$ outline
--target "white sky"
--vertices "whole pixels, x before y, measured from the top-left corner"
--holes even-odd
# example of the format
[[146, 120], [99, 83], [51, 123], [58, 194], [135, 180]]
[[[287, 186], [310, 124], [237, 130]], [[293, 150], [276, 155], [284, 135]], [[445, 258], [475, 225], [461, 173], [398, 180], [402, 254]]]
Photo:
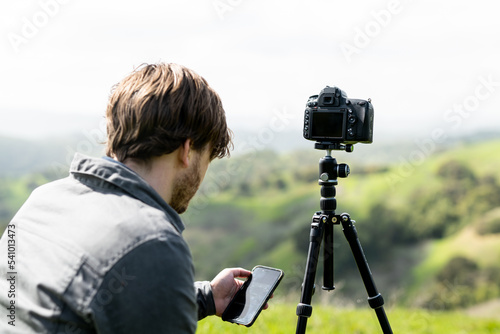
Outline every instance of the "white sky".
[[[103, 114], [111, 86], [141, 63], [162, 61], [180, 63], [193, 69], [206, 78], [222, 97], [230, 127], [258, 132], [265, 127], [281, 132], [283, 123], [301, 138], [303, 110], [308, 96], [316, 94], [326, 85], [337, 85], [353, 98], [372, 99], [375, 110], [375, 136], [398, 140], [406, 135], [421, 138], [430, 137], [436, 129], [448, 134], [467, 133], [481, 129], [498, 129], [500, 125], [500, 33], [499, 4], [490, 0], [445, 0], [439, 1], [421, 0], [346, 1], [302, 0], [277, 1], [247, 0], [140, 1], [122, 0], [101, 1], [93, 0], [1, 0], [0, 9], [0, 136], [39, 137], [69, 132], [87, 131], [98, 126]], [[274, 123], [278, 114], [287, 115], [278, 126]]]

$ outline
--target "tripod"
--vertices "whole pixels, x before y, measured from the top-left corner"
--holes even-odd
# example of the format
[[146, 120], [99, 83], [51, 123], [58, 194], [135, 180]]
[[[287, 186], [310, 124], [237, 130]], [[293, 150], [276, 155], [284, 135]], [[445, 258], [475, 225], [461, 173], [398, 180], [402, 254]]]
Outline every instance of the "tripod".
[[320, 212], [316, 212], [312, 218], [309, 248], [300, 302], [297, 306], [296, 313], [298, 317], [296, 333], [305, 333], [308, 319], [312, 313], [311, 301], [314, 290], [314, 283], [321, 243], [324, 240], [323, 258], [324, 264], [323, 289], [329, 291], [335, 289], [333, 282], [333, 225], [342, 224], [344, 234], [349, 244], [356, 263], [368, 294], [368, 303], [375, 311], [384, 334], [393, 333], [383, 307], [384, 302], [383, 298], [377, 290], [354, 225], [355, 221], [346, 213], [335, 215], [336, 205], [336, 191], [335, 187], [338, 183], [337, 177], [344, 178], [348, 176], [350, 172], [348, 164], [337, 164], [336, 159], [331, 157], [331, 150], [345, 150], [352, 153], [352, 145], [346, 145], [334, 143], [315, 143], [315, 149], [324, 149], [328, 152], [319, 162], [319, 183], [321, 187]]

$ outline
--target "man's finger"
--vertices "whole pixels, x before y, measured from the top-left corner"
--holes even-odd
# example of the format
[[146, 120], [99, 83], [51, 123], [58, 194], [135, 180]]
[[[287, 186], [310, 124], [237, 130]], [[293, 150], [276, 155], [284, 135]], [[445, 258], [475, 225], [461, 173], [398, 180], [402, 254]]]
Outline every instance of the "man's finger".
[[252, 273], [252, 272], [242, 268], [232, 268], [230, 269], [229, 269], [232, 273], [235, 278], [240, 277], [244, 278], [245, 277], [249, 277]]

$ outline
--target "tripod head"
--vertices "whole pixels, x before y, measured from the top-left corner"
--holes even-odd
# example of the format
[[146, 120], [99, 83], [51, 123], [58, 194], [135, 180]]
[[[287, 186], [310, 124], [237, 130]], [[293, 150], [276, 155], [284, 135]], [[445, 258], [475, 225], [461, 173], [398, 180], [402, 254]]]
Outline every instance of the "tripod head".
[[319, 162], [319, 175], [318, 184], [321, 185], [321, 194], [320, 207], [324, 215], [335, 215], [336, 205], [336, 201], [335, 197], [336, 193], [335, 187], [338, 183], [337, 178], [346, 178], [350, 173], [350, 169], [348, 165], [343, 163], [338, 165], [336, 159], [331, 156], [331, 150], [327, 150], [325, 157], [321, 158]]

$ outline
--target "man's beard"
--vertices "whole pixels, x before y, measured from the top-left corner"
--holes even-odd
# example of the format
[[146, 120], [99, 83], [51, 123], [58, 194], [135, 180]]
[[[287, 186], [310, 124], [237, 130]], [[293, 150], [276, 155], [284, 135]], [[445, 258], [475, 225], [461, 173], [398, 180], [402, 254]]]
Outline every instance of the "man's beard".
[[178, 214], [184, 213], [187, 209], [190, 201], [196, 193], [200, 185], [202, 180], [200, 175], [199, 166], [199, 159], [194, 159], [193, 163], [189, 169], [184, 172], [181, 176], [174, 181], [174, 185], [171, 200], [169, 204]]

